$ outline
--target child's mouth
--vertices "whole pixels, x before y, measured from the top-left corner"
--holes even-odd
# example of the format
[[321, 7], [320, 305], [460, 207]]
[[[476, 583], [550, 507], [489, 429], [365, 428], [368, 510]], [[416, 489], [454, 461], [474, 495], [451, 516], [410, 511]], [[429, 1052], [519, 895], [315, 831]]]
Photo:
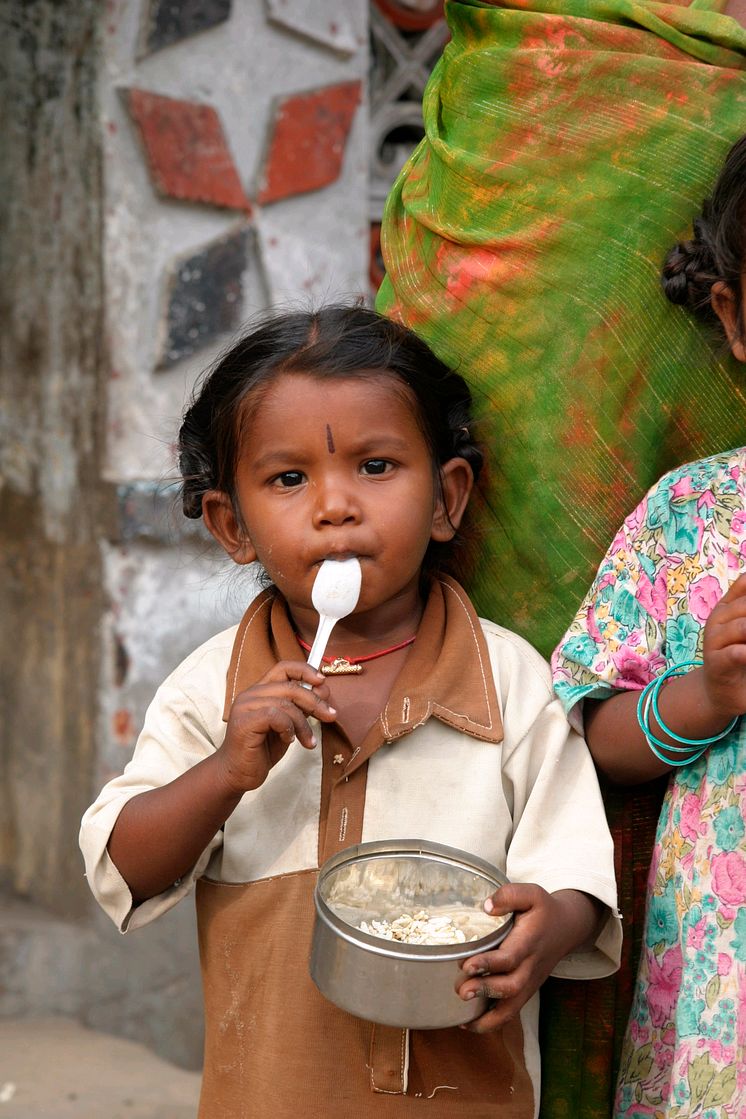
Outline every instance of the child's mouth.
[[340, 562], [352, 559], [357, 559], [360, 561], [363, 557], [358, 553], [352, 550], [328, 552], [324, 556], [315, 562], [314, 566], [318, 566], [327, 560], [332, 561]]

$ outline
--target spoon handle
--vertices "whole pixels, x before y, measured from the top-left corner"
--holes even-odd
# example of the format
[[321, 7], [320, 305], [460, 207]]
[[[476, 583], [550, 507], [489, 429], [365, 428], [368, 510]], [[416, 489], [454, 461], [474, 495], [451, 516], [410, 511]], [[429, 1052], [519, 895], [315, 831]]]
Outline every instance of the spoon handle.
[[[313, 668], [318, 669], [321, 663], [324, 652], [332, 630], [337, 620], [336, 618], [328, 615], [320, 615], [317, 631], [310, 651], [306, 662]], [[311, 688], [309, 684], [303, 684], [304, 687]]]

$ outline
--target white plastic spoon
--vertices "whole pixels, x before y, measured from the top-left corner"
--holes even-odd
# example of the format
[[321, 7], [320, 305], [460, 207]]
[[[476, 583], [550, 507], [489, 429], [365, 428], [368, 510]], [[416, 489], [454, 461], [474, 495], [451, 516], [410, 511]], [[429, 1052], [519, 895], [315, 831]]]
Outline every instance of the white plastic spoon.
[[321, 564], [312, 589], [312, 602], [319, 615], [319, 625], [306, 662], [318, 670], [332, 630], [337, 621], [352, 613], [357, 603], [361, 587], [361, 568], [359, 560], [354, 557], [344, 560], [326, 560]]

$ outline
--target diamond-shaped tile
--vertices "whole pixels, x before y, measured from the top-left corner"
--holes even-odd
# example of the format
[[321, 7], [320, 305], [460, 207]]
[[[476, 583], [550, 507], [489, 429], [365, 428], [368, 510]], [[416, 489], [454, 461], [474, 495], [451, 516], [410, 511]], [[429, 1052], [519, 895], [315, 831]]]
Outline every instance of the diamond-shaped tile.
[[164, 331], [165, 337], [157, 367], [165, 368], [193, 354], [240, 324], [243, 312], [243, 275], [246, 270], [250, 229], [244, 226], [177, 262], [168, 279]]
[[175, 99], [131, 87], [121, 92], [141, 137], [152, 181], [159, 192], [167, 197], [251, 212], [251, 205], [243, 189], [216, 110], [209, 105]]
[[267, 0], [267, 9], [270, 22], [343, 54], [352, 54], [363, 44], [359, 39], [350, 11], [336, 0]]
[[220, 24], [229, 18], [233, 0], [150, 0], [146, 10], [143, 37], [145, 53], [150, 53]]
[[277, 103], [270, 131], [269, 145], [258, 196], [260, 203], [273, 202], [289, 196], [322, 188], [339, 178], [349, 132], [361, 94], [361, 82], [354, 81], [329, 86], [284, 98]]

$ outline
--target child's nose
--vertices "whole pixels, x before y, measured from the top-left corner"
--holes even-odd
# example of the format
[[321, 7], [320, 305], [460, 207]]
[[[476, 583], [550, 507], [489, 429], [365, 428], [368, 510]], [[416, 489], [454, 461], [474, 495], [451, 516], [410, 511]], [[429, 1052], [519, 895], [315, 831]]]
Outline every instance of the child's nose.
[[359, 522], [360, 512], [359, 506], [347, 487], [338, 483], [328, 483], [319, 487], [314, 515], [314, 523], [319, 527]]

